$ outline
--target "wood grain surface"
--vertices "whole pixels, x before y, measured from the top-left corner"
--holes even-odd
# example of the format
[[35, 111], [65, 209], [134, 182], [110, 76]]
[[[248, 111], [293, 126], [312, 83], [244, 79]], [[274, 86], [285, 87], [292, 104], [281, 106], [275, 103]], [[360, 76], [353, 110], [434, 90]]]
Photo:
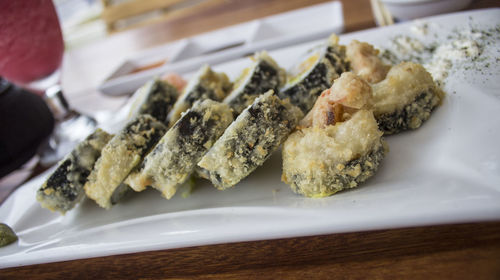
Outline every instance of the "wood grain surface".
[[351, 233], [272, 240], [234, 243], [167, 250], [87, 259], [4, 269], [0, 271], [0, 278], [5, 279], [158, 279], [162, 278], [177, 279], [243, 279], [247, 278], [266, 279], [463, 279], [500, 279], [500, 222], [447, 225]]

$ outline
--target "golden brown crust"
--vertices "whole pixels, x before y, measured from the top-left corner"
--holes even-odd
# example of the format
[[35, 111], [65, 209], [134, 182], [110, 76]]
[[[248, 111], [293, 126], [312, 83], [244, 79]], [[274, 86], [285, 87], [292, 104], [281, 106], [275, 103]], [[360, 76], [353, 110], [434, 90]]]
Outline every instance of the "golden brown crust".
[[410, 62], [404, 62], [391, 68], [386, 78], [382, 81], [373, 85], [374, 103], [374, 114], [379, 123], [382, 130], [387, 134], [393, 134], [404, 130], [417, 128], [430, 117], [431, 112], [441, 103], [444, 96], [443, 92], [435, 83], [431, 76], [422, 65]]
[[282, 180], [291, 186], [294, 191], [303, 195], [311, 197], [322, 197], [330, 195], [343, 189], [355, 187], [374, 174], [385, 154], [384, 140], [381, 138], [382, 134], [378, 129], [377, 123], [370, 110], [358, 110], [349, 120], [322, 128], [314, 126], [298, 130], [291, 134], [285, 142], [282, 150], [283, 160], [283, 171]]
[[100, 206], [107, 209], [111, 207], [111, 199], [114, 193], [132, 169], [138, 165], [146, 154], [156, 143], [166, 131], [166, 126], [149, 115], [140, 115], [127, 124], [123, 130], [118, 133], [108, 142], [101, 152], [101, 156], [96, 163], [88, 178], [88, 182], [83, 186], [88, 197], [94, 200]]
[[281, 100], [271, 91], [268, 92], [256, 99], [253, 104], [243, 111], [238, 117], [226, 130], [220, 138], [198, 164], [199, 167], [205, 169], [202, 173], [206, 174], [217, 188], [224, 189], [231, 187], [247, 176], [259, 166], [263, 164], [267, 159], [281, 144], [298, 122], [302, 116], [302, 112], [296, 107], [290, 104], [289, 100]]
[[228, 105], [207, 99], [202, 102], [196, 102], [191, 109], [187, 111], [163, 137], [154, 149], [145, 159], [140, 168], [128, 176], [126, 183], [130, 185], [135, 191], [141, 191], [149, 185], [161, 191], [165, 198], [170, 199], [175, 193], [179, 185], [183, 183], [194, 170], [198, 161], [202, 158], [233, 120], [232, 111]]
[[343, 121], [349, 117], [349, 115], [362, 108], [371, 108], [372, 104], [372, 91], [370, 85], [363, 79], [351, 72], [344, 72], [341, 77], [335, 80], [331, 88], [324, 91], [316, 101], [312, 109], [300, 123], [300, 127], [306, 127], [315, 126], [322, 127]]

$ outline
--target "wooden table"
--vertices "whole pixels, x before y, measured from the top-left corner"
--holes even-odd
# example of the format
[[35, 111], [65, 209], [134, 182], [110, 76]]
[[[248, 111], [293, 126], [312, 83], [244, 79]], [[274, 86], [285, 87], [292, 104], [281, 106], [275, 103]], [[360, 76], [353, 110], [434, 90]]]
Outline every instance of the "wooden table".
[[342, 279], [500, 279], [500, 222], [412, 228], [306, 237], [204, 246], [97, 258], [12, 268], [0, 270], [0, 279], [29, 279], [35, 278], [44, 279], [143, 279], [162, 278], [237, 279], [251, 278], [264, 279], [319, 279], [323, 278]]
[[[500, 221], [453, 225], [443, 225], [339, 234], [214, 245], [112, 256], [11, 268], [0, 270], [0, 279], [33, 279], [105, 278], [124, 279], [175, 278], [213, 278], [238, 279], [243, 278], [292, 279], [324, 278], [439, 279], [500, 279]], [[99, 109], [86, 107], [77, 101], [92, 95], [118, 106], [123, 102], [123, 98], [112, 98], [99, 95], [96, 90], [97, 84], [127, 56], [135, 52], [184, 37], [265, 16], [298, 8], [325, 1], [317, 0], [229, 0], [223, 5], [205, 10], [202, 14], [174, 20], [114, 35], [106, 40], [71, 51], [66, 54], [63, 67], [63, 87], [74, 106], [84, 111]], [[347, 1], [343, 2], [346, 31], [354, 31], [375, 26], [368, 0]], [[475, 1], [471, 8], [498, 6], [498, 1]]]

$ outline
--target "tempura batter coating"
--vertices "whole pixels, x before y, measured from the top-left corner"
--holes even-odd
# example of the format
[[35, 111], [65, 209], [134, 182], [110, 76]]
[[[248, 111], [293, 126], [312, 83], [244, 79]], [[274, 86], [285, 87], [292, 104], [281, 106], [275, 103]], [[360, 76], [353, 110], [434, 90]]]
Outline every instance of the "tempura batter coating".
[[365, 81], [351, 72], [344, 72], [340, 78], [336, 80], [332, 87], [322, 92], [313, 107], [306, 116], [300, 123], [300, 127], [308, 127], [312, 126], [323, 127], [342, 121], [350, 117], [349, 114], [363, 108], [367, 109], [371, 109], [373, 102], [373, 98], [370, 85]]
[[390, 66], [383, 63], [379, 56], [378, 57], [379, 52], [371, 45], [367, 43], [354, 40], [346, 47], [346, 55], [351, 67], [351, 70], [359, 76], [364, 79], [370, 83], [376, 83], [382, 81], [386, 76], [390, 68]]
[[282, 150], [283, 160], [283, 172], [282, 179], [285, 183], [289, 184], [294, 192], [310, 197], [322, 197], [332, 195], [341, 190], [355, 187], [374, 174], [385, 154], [384, 142], [381, 137], [383, 133], [378, 130], [377, 122], [369, 110], [359, 110], [349, 120], [322, 128], [315, 126], [301, 129], [291, 134], [285, 142]]
[[148, 186], [152, 186], [162, 192], [163, 196], [169, 199], [174, 195], [179, 185], [183, 183], [194, 170], [197, 163], [220, 136], [233, 120], [232, 112], [229, 106], [206, 98], [203, 102], [196, 102], [191, 109], [188, 110], [162, 138], [153, 150], [145, 159], [140, 168], [129, 175], [126, 181], [134, 190], [141, 191]]
[[128, 119], [132, 119], [139, 115], [147, 114], [166, 125], [168, 124], [168, 115], [175, 103], [179, 95], [179, 93], [175, 87], [167, 82], [159, 79], [155, 79], [148, 82], [136, 91], [133, 96], [134, 102]]
[[231, 84], [226, 74], [214, 72], [208, 65], [204, 65], [189, 82], [182, 94], [177, 100], [169, 114], [168, 118], [171, 126], [180, 118], [182, 113], [188, 110], [197, 101], [202, 101], [206, 99], [210, 99], [216, 101], [222, 101], [226, 96], [231, 88]]
[[373, 85], [374, 105], [374, 114], [379, 124], [380, 129], [386, 134], [393, 134], [405, 130], [418, 128], [430, 117], [431, 113], [442, 101], [444, 94], [435, 83], [430, 74], [421, 65], [410, 62], [404, 62], [391, 68], [384, 80], [378, 83]]
[[294, 192], [310, 197], [322, 197], [331, 195], [341, 190], [354, 187], [374, 174], [385, 154], [384, 142], [376, 121], [370, 109], [372, 105], [371, 87], [365, 80], [350, 72], [342, 73], [340, 78], [336, 80], [331, 88], [323, 92], [316, 102], [313, 108], [301, 122], [296, 131], [291, 134], [285, 142], [282, 152], [283, 158], [283, 170], [282, 179], [285, 183], [289, 184]]
[[282, 88], [278, 94], [280, 98], [284, 99], [288, 98], [293, 105], [297, 106], [302, 110], [305, 115], [312, 107], [320, 94], [331, 86], [334, 80], [340, 76], [343, 72], [348, 71], [349, 66], [345, 58], [345, 46], [338, 45], [338, 36], [332, 35], [323, 45], [316, 48], [307, 53], [306, 58], [296, 65], [291, 68], [287, 76], [288, 79], [286, 85]]
[[109, 209], [112, 204], [111, 199], [114, 193], [130, 172], [135, 167], [141, 162], [144, 157], [159, 140], [166, 131], [166, 126], [149, 115], [140, 115], [127, 124], [124, 129], [115, 135], [102, 150], [101, 154], [88, 178], [88, 182], [83, 186], [88, 197], [94, 200], [99, 206]]
[[63, 214], [67, 211], [72, 209], [84, 196], [84, 185], [97, 160], [100, 156], [103, 148], [113, 136], [100, 129], [97, 130], [76, 146], [75, 149], [62, 160], [57, 168], [48, 178], [40, 188], [37, 193], [37, 199], [40, 203], [42, 207], [55, 211], [59, 211]]
[[199, 167], [203, 168], [213, 184], [220, 189], [225, 189], [235, 185], [267, 160], [272, 153], [278, 148], [298, 122], [302, 116], [301, 110], [291, 104], [286, 100], [281, 100], [275, 95], [273, 91], [269, 91], [256, 99], [253, 104], [243, 111], [233, 123], [228, 127], [224, 133], [198, 164]]

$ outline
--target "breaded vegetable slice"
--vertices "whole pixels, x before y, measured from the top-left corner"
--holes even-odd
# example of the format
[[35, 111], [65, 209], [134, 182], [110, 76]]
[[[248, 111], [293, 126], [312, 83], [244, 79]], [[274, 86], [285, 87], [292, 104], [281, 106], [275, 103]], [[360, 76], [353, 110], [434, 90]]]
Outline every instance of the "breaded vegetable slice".
[[204, 65], [193, 78], [191, 78], [188, 84], [185, 88], [183, 92], [174, 105], [173, 108], [169, 114], [170, 127], [181, 117], [181, 114], [191, 108], [195, 101], [202, 101], [206, 99], [209, 99], [217, 101], [222, 101], [226, 96], [231, 88], [231, 84], [226, 74], [214, 72], [208, 65]]
[[338, 36], [332, 35], [325, 43], [307, 52], [303, 58], [288, 71], [286, 85], [282, 88], [278, 94], [280, 98], [284, 99], [289, 98], [292, 104], [299, 107], [306, 114], [312, 107], [320, 94], [331, 86], [334, 80], [340, 76], [343, 72], [348, 71], [349, 66], [345, 58], [345, 46], [338, 45]]
[[172, 109], [179, 95], [179, 93], [175, 87], [167, 82], [159, 79], [155, 79], [149, 81], [136, 91], [132, 98], [134, 99], [130, 115], [131, 119], [139, 115], [148, 114], [156, 119], [166, 125], [168, 124], [168, 114]]
[[410, 62], [404, 62], [391, 68], [385, 79], [380, 82], [373, 85], [374, 106], [373, 111], [381, 130], [386, 134], [393, 134], [401, 131], [418, 128], [430, 117], [431, 113], [442, 101], [444, 94], [440, 88], [435, 83], [431, 75], [421, 65]]
[[254, 60], [251, 66], [243, 70], [239, 78], [234, 83], [233, 88], [229, 94], [224, 100], [224, 103], [229, 104], [234, 111], [235, 115], [239, 114], [255, 100], [259, 96], [269, 90], [273, 90], [276, 92], [285, 83], [286, 75], [285, 71], [279, 67], [277, 63], [264, 51], [256, 54], [252, 59]]
[[183, 183], [195, 169], [197, 163], [220, 136], [233, 120], [232, 111], [228, 105], [208, 99], [194, 103], [192, 108], [188, 110], [162, 138], [153, 150], [145, 159], [140, 168], [129, 175], [126, 181], [134, 190], [141, 191], [148, 186], [152, 186], [162, 192], [163, 196], [169, 199], [174, 195], [179, 185]]
[[88, 181], [84, 187], [87, 196], [95, 201], [99, 206], [108, 209], [112, 206], [112, 198], [115, 191], [123, 192], [121, 184], [133, 168], [140, 164], [144, 157], [159, 140], [167, 130], [165, 125], [149, 115], [140, 115], [131, 121], [118, 133], [111, 139], [103, 149], [101, 154], [88, 178]]
[[283, 169], [282, 180], [291, 186], [293, 191], [308, 197], [326, 197], [344, 189], [356, 187], [374, 174], [386, 152], [384, 141], [373, 114], [369, 109], [372, 105], [370, 84], [350, 72], [346, 72], [335, 82], [331, 89], [325, 91], [318, 99], [314, 107], [302, 121], [297, 130], [291, 134], [285, 142], [282, 150], [283, 162]]
[[199, 173], [205, 174], [218, 189], [225, 189], [231, 187], [247, 176], [259, 166], [263, 164], [275, 150], [279, 147], [299, 121], [303, 114], [300, 109], [294, 106], [287, 100], [281, 100], [271, 90], [256, 99], [251, 106], [247, 107], [227, 129], [224, 133], [197, 165], [205, 170]]
[[69, 154], [61, 161], [56, 169], [43, 184], [37, 192], [37, 199], [40, 203], [42, 207], [49, 209], [53, 211], [58, 211], [64, 214], [67, 211], [72, 209], [84, 196], [84, 185], [97, 160], [100, 156], [103, 148], [113, 136], [100, 129], [97, 130], [76, 146], [73, 151]]

